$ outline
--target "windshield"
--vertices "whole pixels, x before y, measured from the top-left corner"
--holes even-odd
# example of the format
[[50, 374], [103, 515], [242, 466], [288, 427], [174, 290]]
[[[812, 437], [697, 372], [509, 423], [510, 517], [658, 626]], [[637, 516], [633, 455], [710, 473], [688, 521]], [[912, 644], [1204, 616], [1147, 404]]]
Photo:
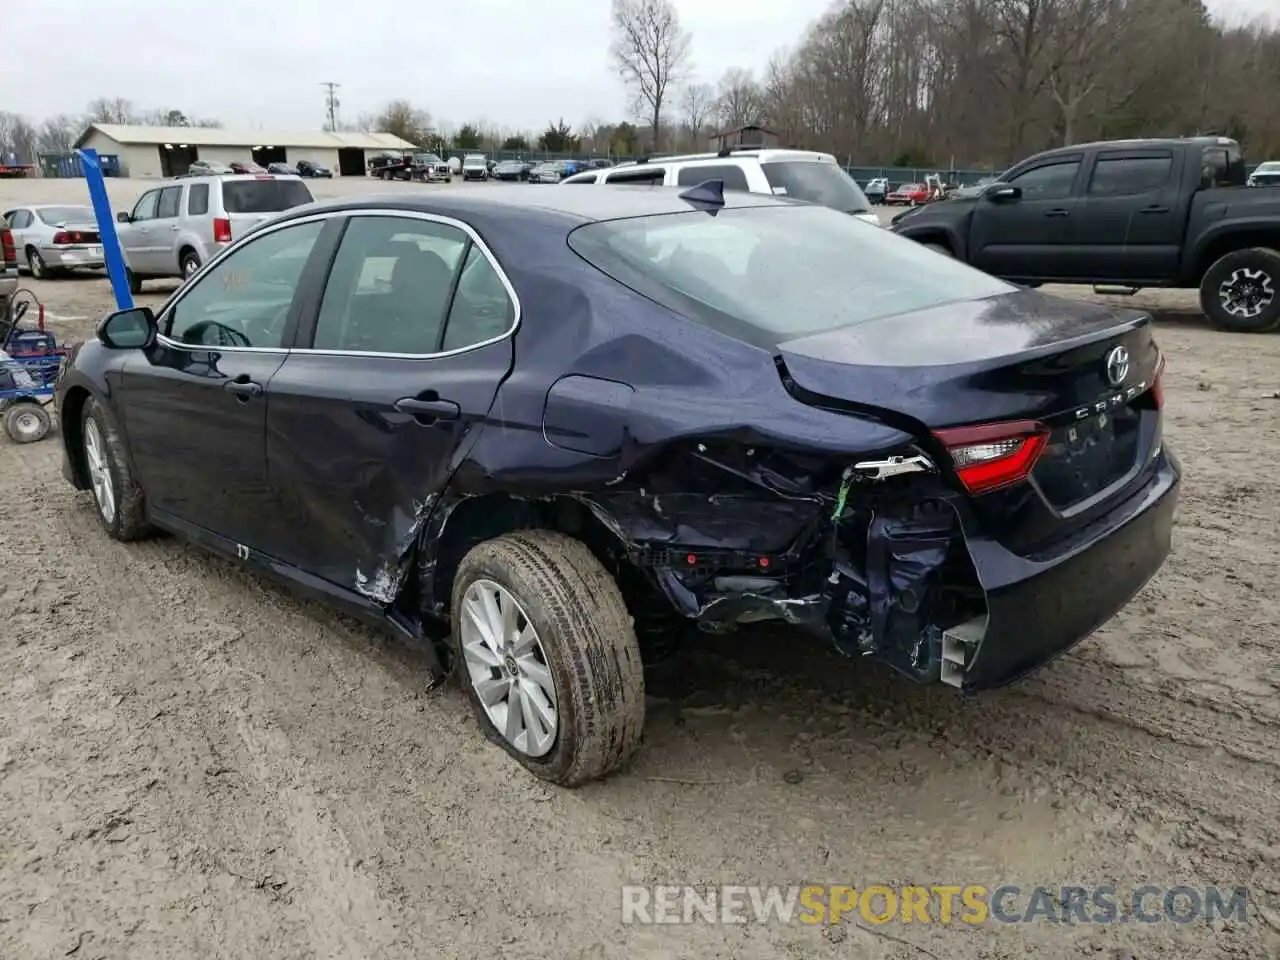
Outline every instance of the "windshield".
[[1007, 293], [1015, 288], [973, 268], [854, 217], [818, 206], [789, 205], [724, 209], [713, 218], [700, 211], [600, 222], [579, 227], [568, 236], [571, 249], [608, 275], [672, 309], [737, 338], [771, 349], [783, 341], [894, 315]]
[[464, 165], [483, 165], [486, 163], [486, 159], [482, 156], [473, 156], [466, 156], [463, 161]]
[[298, 180], [271, 180], [244, 180], [223, 182], [223, 204], [227, 213], [261, 213], [281, 211], [292, 207], [311, 202], [313, 198], [306, 186]]
[[868, 212], [871, 208], [869, 202], [855, 181], [842, 169], [833, 163], [813, 161], [780, 161], [760, 164], [774, 194], [818, 204], [848, 213]]
[[96, 221], [95, 214], [91, 207], [81, 206], [58, 206], [56, 207], [47, 207], [37, 210], [37, 215], [44, 223], [52, 226], [72, 222], [87, 222], [92, 223]]

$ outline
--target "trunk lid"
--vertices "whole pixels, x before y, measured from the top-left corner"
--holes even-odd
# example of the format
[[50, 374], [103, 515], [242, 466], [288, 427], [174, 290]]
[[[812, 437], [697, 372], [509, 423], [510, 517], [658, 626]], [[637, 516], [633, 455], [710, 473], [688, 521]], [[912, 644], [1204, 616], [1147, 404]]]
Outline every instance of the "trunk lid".
[[803, 402], [869, 414], [915, 435], [937, 456], [942, 454], [935, 433], [958, 427], [1026, 421], [1043, 424], [1048, 434], [1028, 478], [1039, 497], [1038, 517], [1026, 513], [1026, 484], [976, 497], [1014, 526], [1009, 537], [1028, 545], [1085, 522], [1139, 480], [1159, 441], [1158, 399], [1152, 390], [1161, 362], [1148, 315], [1020, 290], [993, 298], [949, 304], [912, 313], [886, 317], [779, 344], [779, 352], [790, 392]]

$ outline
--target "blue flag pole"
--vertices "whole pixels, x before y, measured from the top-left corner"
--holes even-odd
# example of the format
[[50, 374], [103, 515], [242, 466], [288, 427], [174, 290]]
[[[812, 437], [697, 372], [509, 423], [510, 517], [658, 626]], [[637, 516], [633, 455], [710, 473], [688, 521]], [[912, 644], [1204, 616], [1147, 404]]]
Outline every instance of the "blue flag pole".
[[129, 310], [134, 306], [128, 280], [126, 267], [115, 226], [115, 222], [96, 150], [87, 148], [79, 150], [82, 168], [92, 203], [103, 248], [104, 258], [118, 310]]

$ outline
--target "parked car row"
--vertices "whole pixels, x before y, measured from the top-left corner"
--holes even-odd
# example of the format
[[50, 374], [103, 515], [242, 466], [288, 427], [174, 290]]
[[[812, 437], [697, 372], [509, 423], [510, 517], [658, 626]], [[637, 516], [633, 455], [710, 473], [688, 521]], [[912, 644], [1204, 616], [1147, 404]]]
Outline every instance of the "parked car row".
[[269, 174], [282, 175], [294, 175], [311, 178], [333, 178], [332, 170], [320, 164], [307, 160], [300, 160], [294, 166], [281, 162], [272, 162], [265, 167], [253, 161], [234, 161], [229, 164], [207, 160], [196, 160], [191, 163], [186, 172], [176, 175], [180, 177]]
[[[124, 257], [131, 291], [139, 294], [146, 279], [190, 278], [228, 245], [278, 213], [315, 199], [298, 173], [276, 175], [266, 172], [246, 174], [184, 175], [145, 191], [128, 212], [118, 212], [116, 229]], [[93, 207], [66, 205], [32, 205], [5, 210], [3, 220], [19, 267], [38, 279], [52, 278], [76, 270], [105, 268], [105, 258]]]

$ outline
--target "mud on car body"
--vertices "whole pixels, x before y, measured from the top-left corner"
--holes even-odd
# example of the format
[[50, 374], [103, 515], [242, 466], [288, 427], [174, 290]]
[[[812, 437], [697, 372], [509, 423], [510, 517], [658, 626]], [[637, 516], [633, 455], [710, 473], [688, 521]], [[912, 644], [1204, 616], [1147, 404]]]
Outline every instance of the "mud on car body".
[[833, 209], [729, 190], [716, 181], [690, 189], [550, 191], [514, 186], [497, 194], [380, 198], [295, 208], [224, 252], [153, 317], [146, 308], [108, 316], [71, 361], [57, 388], [69, 480], [93, 493], [106, 532], [126, 541], [159, 526], [271, 572], [423, 642], [462, 679], [483, 730], [537, 776], [569, 786], [621, 767], [641, 742], [645, 663], [663, 655], [673, 619], [714, 632], [769, 618], [820, 631], [850, 657], [883, 661], [915, 680], [974, 690], [1006, 683], [1073, 646], [1124, 605], [1166, 558], [1180, 469], [1161, 439], [1160, 357], [1147, 316], [1023, 291]]

